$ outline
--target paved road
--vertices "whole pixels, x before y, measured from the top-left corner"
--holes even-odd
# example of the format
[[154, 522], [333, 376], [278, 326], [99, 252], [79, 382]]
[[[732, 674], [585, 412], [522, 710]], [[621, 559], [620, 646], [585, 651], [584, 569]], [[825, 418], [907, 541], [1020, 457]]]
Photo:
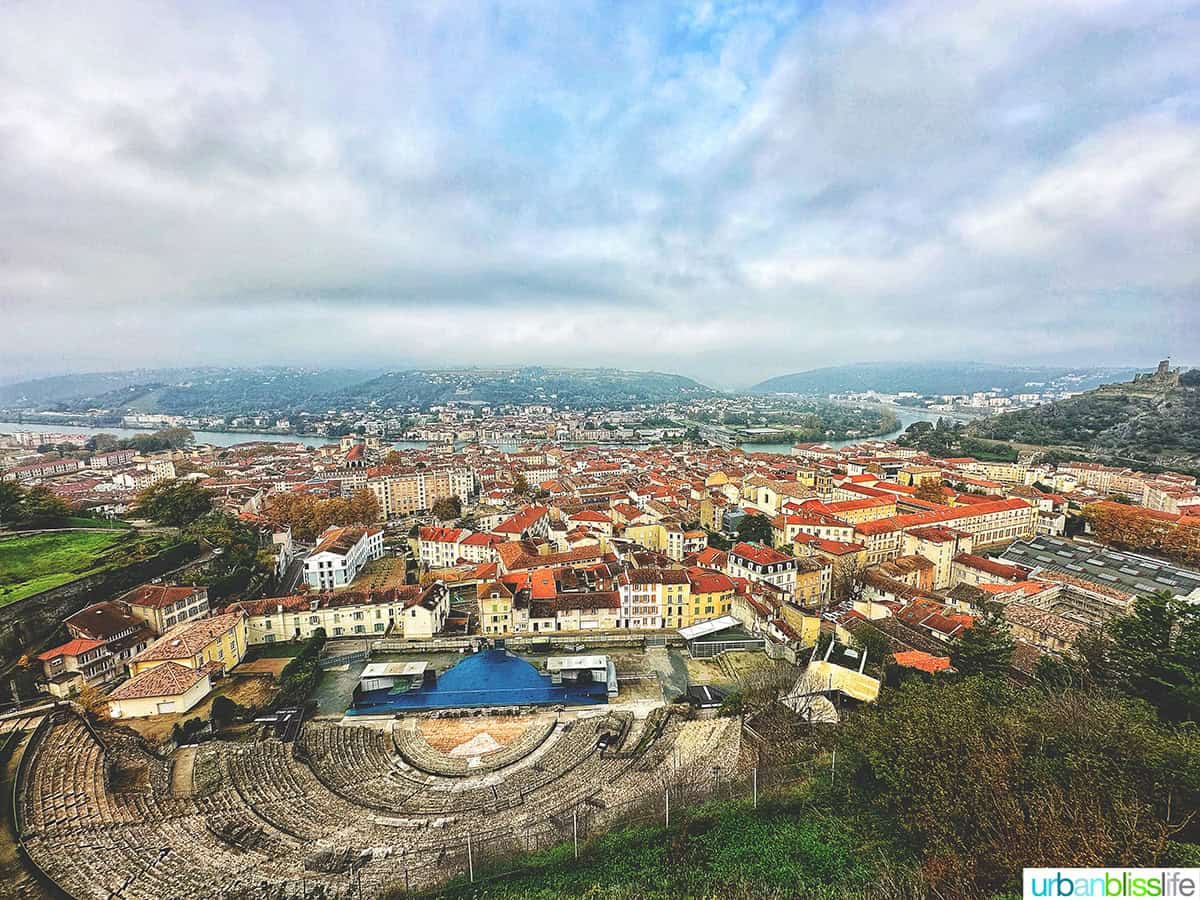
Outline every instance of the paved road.
[[304, 561], [304, 555], [299, 555], [291, 561], [280, 582], [280, 591], [281, 595], [289, 595], [294, 593], [303, 573]]

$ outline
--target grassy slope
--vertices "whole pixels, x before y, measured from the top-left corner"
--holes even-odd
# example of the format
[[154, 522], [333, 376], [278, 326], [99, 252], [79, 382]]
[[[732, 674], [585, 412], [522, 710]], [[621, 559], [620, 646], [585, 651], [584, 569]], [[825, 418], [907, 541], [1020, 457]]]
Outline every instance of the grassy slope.
[[133, 527], [128, 523], [121, 520], [111, 519], [101, 519], [71, 516], [63, 520], [63, 527], [72, 528], [84, 528], [108, 530], [119, 529], [127, 529]]
[[841, 898], [861, 895], [863, 888], [875, 880], [878, 853], [846, 824], [815, 811], [800, 796], [763, 801], [757, 811], [746, 801], [710, 803], [694, 811], [687, 822], [673, 827], [629, 827], [610, 832], [581, 847], [581, 859], [576, 863], [571, 842], [513, 860], [495, 873], [480, 873], [474, 886], [459, 878], [441, 891], [444, 895], [482, 897], [540, 897], [581, 896], [614, 898], [679, 897], [684, 896]]
[[[0, 605], [4, 605], [70, 581], [103, 567], [116, 546], [129, 538], [126, 532], [116, 531], [85, 530], [47, 533], [0, 538]], [[152, 549], [162, 543], [161, 537], [147, 537], [140, 541]]]

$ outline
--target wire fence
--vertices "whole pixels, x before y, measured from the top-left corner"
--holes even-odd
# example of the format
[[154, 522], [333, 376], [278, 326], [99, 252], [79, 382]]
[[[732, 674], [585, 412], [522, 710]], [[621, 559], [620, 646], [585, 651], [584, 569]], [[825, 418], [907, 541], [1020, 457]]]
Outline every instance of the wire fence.
[[545, 819], [527, 821], [520, 829], [490, 830], [484, 822], [449, 836], [436, 850], [393, 848], [384, 857], [365, 850], [346, 862], [345, 871], [333, 878], [327, 875], [272, 884], [248, 875], [244, 883], [227, 888], [226, 896], [242, 900], [253, 897], [274, 900], [343, 900], [376, 897], [385, 892], [400, 896], [429, 897], [482, 890], [489, 884], [537, 872], [524, 861], [528, 854], [556, 847], [568, 848], [567, 866], [586, 852], [588, 842], [616, 828], [669, 827], [684, 822], [711, 802], [741, 800], [755, 808], [783, 790], [811, 779], [818, 769], [810, 762], [729, 772], [715, 766], [698, 776], [694, 767], [683, 781], [665, 777], [657, 789], [615, 804], [586, 799]]
[[[694, 815], [699, 809], [712, 802], [742, 800], [755, 808], [772, 795], [810, 779], [814, 773], [812, 763], [730, 772], [714, 767], [702, 777], [681, 781], [664, 781], [659, 790], [620, 803], [597, 807], [584, 802], [568, 812], [549, 818], [525, 835], [514, 835], [507, 839], [473, 839], [448, 846], [441, 865], [445, 874], [443, 884], [448, 881], [467, 889], [484, 887], [490, 883], [532, 873], [537, 870], [521, 863], [525, 854], [558, 846], [570, 846], [574, 860], [579, 859], [589, 841], [616, 828], [647, 828], [677, 825]], [[416, 891], [415, 896], [434, 896], [444, 893], [444, 887], [431, 887]], [[412, 892], [411, 874], [406, 887]]]

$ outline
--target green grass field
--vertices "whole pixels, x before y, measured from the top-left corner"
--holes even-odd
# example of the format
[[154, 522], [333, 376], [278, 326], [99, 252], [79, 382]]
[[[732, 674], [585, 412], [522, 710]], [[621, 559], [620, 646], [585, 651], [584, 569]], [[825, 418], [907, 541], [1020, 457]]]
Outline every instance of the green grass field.
[[124, 565], [156, 552], [165, 542], [158, 536], [135, 538], [127, 531], [69, 531], [16, 536], [0, 538], [0, 607], [110, 566]]
[[129, 523], [119, 520], [100, 519], [83, 517], [76, 517], [72, 516], [64, 520], [63, 527], [78, 528], [109, 529], [128, 529], [132, 527]]

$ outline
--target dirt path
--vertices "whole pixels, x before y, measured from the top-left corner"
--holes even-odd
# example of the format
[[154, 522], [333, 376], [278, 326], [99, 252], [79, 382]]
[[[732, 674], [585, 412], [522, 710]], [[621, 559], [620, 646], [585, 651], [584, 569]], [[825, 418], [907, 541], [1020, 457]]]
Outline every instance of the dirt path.
[[185, 745], [176, 752], [174, 765], [172, 771], [172, 791], [175, 797], [190, 797], [193, 790], [193, 770], [197, 749], [196, 745]]

